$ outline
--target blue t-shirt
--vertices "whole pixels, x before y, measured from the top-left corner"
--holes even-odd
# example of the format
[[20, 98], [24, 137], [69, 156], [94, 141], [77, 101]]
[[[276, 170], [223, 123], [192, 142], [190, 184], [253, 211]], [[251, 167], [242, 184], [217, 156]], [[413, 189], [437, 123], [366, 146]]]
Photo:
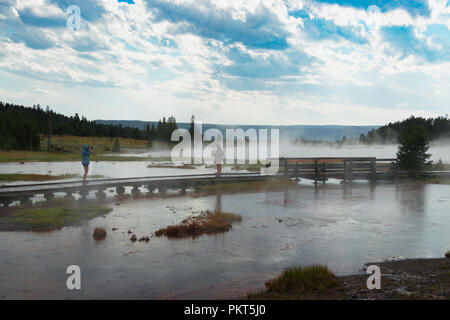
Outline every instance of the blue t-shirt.
[[90, 163], [90, 159], [89, 159], [91, 152], [88, 145], [84, 145], [83, 147], [82, 156], [82, 164], [85, 165], [89, 165]]

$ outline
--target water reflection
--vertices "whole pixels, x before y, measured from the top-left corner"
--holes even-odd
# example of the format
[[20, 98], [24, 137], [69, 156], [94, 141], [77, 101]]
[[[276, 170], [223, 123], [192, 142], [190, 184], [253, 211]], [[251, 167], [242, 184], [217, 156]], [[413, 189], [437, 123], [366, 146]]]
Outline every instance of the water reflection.
[[413, 213], [424, 213], [425, 209], [426, 201], [426, 196], [427, 184], [423, 182], [413, 182], [409, 183], [402, 183], [404, 184], [396, 183], [396, 198], [398, 199], [403, 211]]
[[216, 205], [215, 210], [219, 212], [222, 212], [222, 194], [220, 193], [219, 192], [216, 196]]
[[371, 181], [369, 182], [370, 190], [370, 199], [371, 201], [375, 200], [376, 190], [377, 182], [375, 181]]
[[[364, 263], [395, 257], [440, 257], [450, 244], [448, 209], [450, 203], [449, 186], [419, 184], [363, 183], [341, 184], [331, 181], [325, 185], [313, 185], [312, 181], [302, 181], [299, 189], [287, 189], [277, 192], [237, 194], [220, 194], [203, 197], [177, 196], [157, 197], [123, 200], [109, 198], [103, 202], [114, 210], [104, 218], [96, 218], [80, 227], [64, 229], [46, 234], [14, 232], [0, 232], [0, 284], [0, 297], [19, 298], [32, 295], [47, 298], [214, 298], [238, 297], [253, 289], [261, 289], [265, 281], [276, 275], [286, 266], [295, 264], [306, 265], [315, 263], [326, 264], [339, 275], [358, 272]], [[138, 237], [150, 235], [160, 228], [177, 223], [197, 211], [216, 210], [241, 214], [244, 220], [225, 234], [173, 241], [163, 238], [152, 237], [149, 243], [131, 243], [127, 231], [131, 230]], [[69, 264], [79, 264], [84, 274], [84, 290], [75, 294], [65, 289], [65, 267]], [[96, 242], [92, 236], [93, 228], [103, 226], [108, 234], [104, 242]]]

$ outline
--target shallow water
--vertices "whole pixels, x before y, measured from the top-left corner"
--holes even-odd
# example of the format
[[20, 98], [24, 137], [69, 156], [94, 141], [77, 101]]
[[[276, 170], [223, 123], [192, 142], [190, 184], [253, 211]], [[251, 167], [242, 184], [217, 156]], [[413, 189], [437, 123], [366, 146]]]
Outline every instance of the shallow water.
[[[113, 162], [107, 161], [97, 162], [93, 161], [90, 166], [89, 176], [100, 176], [106, 178], [119, 178], [195, 174], [211, 174], [215, 173], [215, 168], [208, 168], [204, 165], [197, 166], [197, 169], [159, 168], [146, 168], [150, 164], [169, 164], [168, 162], [154, 161], [121, 161]], [[395, 158], [397, 149], [395, 145], [377, 146], [347, 146], [340, 148], [331, 148], [327, 146], [309, 146], [284, 144], [280, 146], [280, 156], [291, 157], [338, 157], [342, 156], [390, 158]], [[69, 162], [27, 162], [23, 164], [17, 163], [0, 163], [0, 173], [37, 174], [49, 174], [54, 175], [75, 174], [81, 176], [84, 172], [80, 162], [74, 161]], [[450, 145], [431, 146], [430, 151], [432, 158], [430, 159], [436, 162], [440, 159], [445, 163], [450, 163]], [[152, 151], [139, 151], [139, 153], [130, 153], [135, 151], [129, 150], [121, 156], [140, 156], [144, 157], [155, 156], [161, 156], [161, 151], [156, 152]], [[238, 172], [247, 172], [245, 171], [232, 171], [230, 167], [224, 166], [223, 173]], [[67, 179], [67, 181], [80, 180], [80, 177], [73, 179]], [[19, 184], [24, 182], [8, 183], [6, 184]], [[165, 157], [171, 154], [167, 151]]]
[[[92, 161], [90, 167], [89, 176], [100, 176], [106, 178], [119, 178], [176, 175], [197, 174], [210, 174], [215, 173], [215, 168], [207, 168], [205, 164], [197, 166], [196, 169], [160, 168], [146, 168], [150, 164], [171, 164], [167, 162], [157, 161], [102, 161], [100, 162]], [[331, 147], [324, 145], [311, 146], [307, 145], [284, 143], [280, 143], [280, 156], [289, 157], [360, 157], [396, 158], [397, 146], [393, 145], [375, 145], [371, 146], [359, 145], [349, 145], [341, 147]], [[80, 176], [85, 172], [79, 161], [71, 161], [69, 162], [28, 162], [21, 164], [17, 162], [13, 163], [0, 163], [0, 172], [7, 174], [47, 174], [54, 175], [75, 174]], [[440, 159], [445, 163], [450, 163], [450, 144], [440, 145], [436, 144], [431, 146], [429, 151], [432, 155], [431, 159], [435, 162]], [[114, 155], [142, 157], [170, 157], [170, 151], [159, 151], [124, 149], [123, 153]], [[224, 166], [223, 173], [238, 172], [247, 172], [245, 171], [232, 171], [230, 167]], [[73, 179], [67, 179], [67, 181], [80, 180], [80, 177]], [[18, 182], [12, 183], [8, 182], [7, 184], [19, 184], [24, 182]], [[210, 159], [205, 158], [205, 161], [208, 165]]]
[[[295, 264], [306, 265], [315, 263], [326, 264], [338, 275], [357, 273], [366, 262], [394, 258], [429, 257], [442, 257], [450, 245], [450, 221], [449, 217], [450, 187], [445, 185], [429, 185], [421, 183], [401, 184], [378, 184], [354, 183], [351, 187], [331, 181], [324, 186], [315, 187], [306, 179], [299, 189], [279, 192], [193, 197], [189, 196], [161, 199], [147, 199], [123, 201], [118, 205], [111, 201], [112, 212], [104, 217], [96, 218], [79, 227], [73, 227], [47, 233], [21, 232], [0, 232], [0, 298], [111, 298], [115, 299], [142, 298], [159, 299], [201, 298], [205, 299], [239, 297], [251, 290], [262, 289], [265, 281], [277, 275], [287, 266]], [[130, 242], [129, 229], [138, 237], [150, 235], [159, 228], [178, 223], [192, 213], [208, 209], [215, 209], [242, 214], [243, 221], [224, 234], [179, 240], [152, 237], [149, 243]], [[81, 266], [82, 291], [69, 291], [66, 287], [66, 267], [73, 264]], [[96, 242], [91, 235], [95, 227], [104, 227], [109, 234], [104, 241]], [[120, 230], [111, 231], [114, 226]]]
[[[91, 162], [88, 179], [92, 176], [100, 176], [106, 178], [122, 178], [137, 177], [160, 176], [176, 175], [201, 174], [213, 174], [217, 170], [213, 168], [206, 168], [206, 166], [199, 166], [194, 169], [168, 168], [146, 168], [152, 162], [142, 161], [124, 161], [116, 162], [105, 161], [101, 162]], [[28, 162], [24, 164], [16, 163], [4, 163], [0, 164], [0, 172], [6, 174], [43, 174], [58, 175], [71, 174], [82, 175], [84, 170], [80, 162]], [[235, 172], [244, 172], [242, 171], [232, 171], [230, 166], [222, 169], [224, 173]], [[73, 179], [66, 179], [66, 181], [80, 180], [80, 177]], [[156, 162], [153, 164], [162, 164]], [[6, 184], [15, 184], [9, 182]], [[16, 182], [17, 185], [22, 182]]]
[[[389, 158], [396, 158], [396, 155], [398, 147], [397, 145], [359, 145], [361, 144], [339, 146], [337, 145], [330, 146], [321, 144], [315, 145], [293, 144], [280, 141], [279, 150], [279, 156], [288, 157], [366, 157]], [[431, 145], [430, 146], [429, 152], [433, 156], [429, 159], [436, 162], [440, 159], [445, 163], [450, 163], [450, 144], [440, 144], [436, 143]], [[145, 151], [141, 150], [129, 150], [125, 153], [119, 154], [122, 156], [149, 157], [170, 157], [170, 151], [153, 151], [149, 150]], [[245, 148], [235, 148], [240, 151], [245, 153]], [[239, 154], [238, 150], [235, 154]], [[225, 154], [227, 149], [225, 148]], [[206, 153], [204, 156], [207, 157]], [[118, 154], [110, 154], [114, 155]]]

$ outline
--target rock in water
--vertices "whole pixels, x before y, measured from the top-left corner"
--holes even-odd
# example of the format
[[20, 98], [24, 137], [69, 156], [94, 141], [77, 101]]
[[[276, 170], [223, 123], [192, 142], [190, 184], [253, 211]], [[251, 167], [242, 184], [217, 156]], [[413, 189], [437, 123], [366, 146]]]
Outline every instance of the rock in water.
[[105, 229], [101, 228], [95, 228], [93, 235], [93, 237], [97, 240], [102, 240], [106, 238], [107, 234]]

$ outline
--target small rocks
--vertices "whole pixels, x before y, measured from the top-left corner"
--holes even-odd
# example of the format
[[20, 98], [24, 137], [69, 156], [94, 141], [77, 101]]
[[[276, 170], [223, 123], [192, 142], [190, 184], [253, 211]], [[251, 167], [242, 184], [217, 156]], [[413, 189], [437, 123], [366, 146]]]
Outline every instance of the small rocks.
[[166, 208], [168, 208], [171, 213], [176, 213], [176, 211], [175, 207], [170, 206], [166, 206]]
[[93, 235], [94, 239], [98, 240], [102, 240], [106, 238], [107, 234], [105, 229], [101, 228], [95, 228]]
[[144, 242], [149, 242], [149, 240], [150, 240], [148, 236], [146, 237], [142, 237], [138, 240], [141, 242], [146, 241]]
[[134, 242], [138, 241], [140, 242], [144, 242], [148, 243], [150, 240], [151, 239], [147, 236], [139, 238], [139, 241], [137, 237], [137, 236], [133, 234], [131, 238], [130, 237], [130, 241], [134, 243]]
[[117, 228], [112, 228], [112, 231], [117, 231], [119, 229]]

